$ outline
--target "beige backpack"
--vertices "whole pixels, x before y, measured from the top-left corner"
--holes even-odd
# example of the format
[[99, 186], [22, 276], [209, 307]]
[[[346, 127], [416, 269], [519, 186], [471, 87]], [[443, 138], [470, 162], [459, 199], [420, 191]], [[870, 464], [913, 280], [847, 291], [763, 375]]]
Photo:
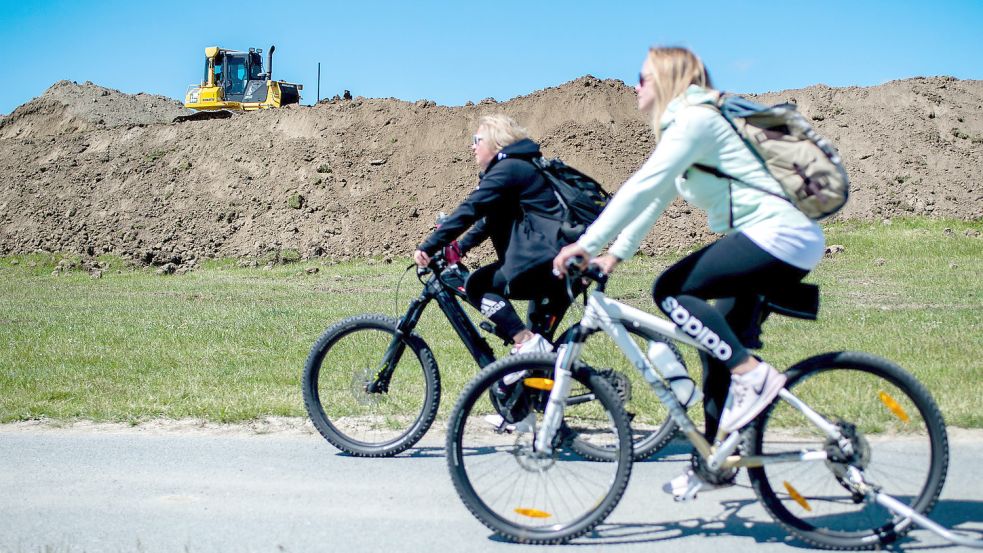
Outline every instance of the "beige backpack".
[[765, 106], [735, 95], [721, 94], [714, 104], [698, 104], [719, 112], [768, 171], [780, 184], [786, 195], [782, 196], [732, 177], [711, 166], [695, 165], [696, 168], [782, 198], [790, 202], [811, 219], [818, 220], [832, 215], [844, 206], [848, 198], [849, 180], [841, 158], [836, 149], [829, 141], [818, 135], [808, 120], [797, 111], [794, 103]]

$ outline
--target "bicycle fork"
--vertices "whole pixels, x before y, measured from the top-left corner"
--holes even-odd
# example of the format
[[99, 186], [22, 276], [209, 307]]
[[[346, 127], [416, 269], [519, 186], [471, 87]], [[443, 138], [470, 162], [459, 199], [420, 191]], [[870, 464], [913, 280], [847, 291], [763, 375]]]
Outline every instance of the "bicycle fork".
[[365, 391], [371, 394], [388, 392], [388, 387], [395, 369], [406, 349], [406, 336], [412, 335], [414, 329], [424, 309], [430, 300], [426, 292], [418, 298], [412, 301], [405, 315], [399, 320], [392, 338], [373, 378], [365, 383]]
[[564, 410], [569, 393], [572, 386], [572, 367], [583, 346], [583, 341], [578, 339], [580, 332], [574, 332], [574, 339], [560, 348], [554, 371], [554, 383], [544, 412], [543, 421], [537, 432], [533, 447], [535, 452], [545, 457], [553, 453], [554, 438], [559, 431], [562, 424]]

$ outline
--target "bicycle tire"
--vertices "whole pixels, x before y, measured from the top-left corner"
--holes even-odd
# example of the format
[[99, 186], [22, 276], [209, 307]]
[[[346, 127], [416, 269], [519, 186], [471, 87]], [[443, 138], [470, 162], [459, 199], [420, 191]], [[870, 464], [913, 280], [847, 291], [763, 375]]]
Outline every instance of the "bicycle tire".
[[[456, 492], [472, 514], [492, 531], [510, 541], [535, 544], [559, 544], [586, 533], [599, 524], [617, 506], [630, 477], [632, 460], [629, 422], [625, 411], [611, 386], [588, 367], [574, 368], [573, 378], [597, 396], [595, 403], [604, 416], [591, 421], [564, 419], [565, 426], [581, 431], [607, 432], [610, 439], [619, 443], [612, 463], [598, 463], [584, 459], [571, 450], [561, 430], [552, 457], [539, 459], [528, 449], [536, 432], [523, 432], [520, 423], [509, 433], [494, 428], [480, 417], [483, 412], [493, 413], [488, 391], [506, 375], [525, 369], [528, 375], [552, 375], [555, 354], [541, 353], [505, 358], [486, 367], [466, 386], [449, 418], [447, 438], [447, 463]], [[530, 390], [530, 415], [539, 423], [547, 392]], [[554, 489], [559, 495], [546, 498]], [[602, 420], [601, 425], [594, 427], [595, 420]], [[483, 488], [490, 478], [491, 488]]]
[[[849, 460], [832, 455], [824, 461], [773, 464], [748, 470], [754, 490], [770, 515], [787, 530], [812, 545], [829, 549], [872, 549], [893, 542], [911, 529], [913, 520], [895, 516], [883, 507], [853, 495], [840, 478], [843, 468], [849, 466], [861, 467], [865, 480], [907, 504], [919, 513], [927, 514], [938, 500], [946, 475], [949, 455], [945, 424], [937, 405], [925, 387], [909, 373], [892, 362], [869, 354], [854, 352], [835, 352], [815, 356], [800, 362], [788, 370], [786, 388], [821, 414], [857, 436], [854, 442], [860, 454]], [[753, 455], [801, 449], [806, 441], [817, 447], [826, 438], [817, 433], [809, 437], [798, 411], [779, 398], [751, 427], [747, 436]], [[888, 454], [901, 456], [894, 464]]]
[[386, 392], [373, 394], [365, 392], [365, 385], [377, 372], [386, 348], [396, 334], [397, 321], [391, 317], [370, 314], [356, 316], [340, 321], [326, 330], [313, 346], [305, 364], [302, 381], [304, 404], [312, 422], [322, 436], [339, 450], [358, 457], [383, 457], [396, 455], [415, 444], [428, 430], [437, 414], [440, 398], [440, 379], [436, 362], [430, 349], [420, 337], [412, 335], [402, 337], [406, 346]]
[[[651, 386], [615, 345], [609, 339], [600, 347], [606, 347], [607, 351], [601, 353], [596, 346], [602, 337], [608, 336], [602, 332], [595, 330], [587, 338], [579, 360], [597, 370], [608, 366], [630, 380], [632, 397], [626, 405], [632, 428], [633, 456], [635, 461], [642, 461], [651, 457], [671, 442], [678, 432], [678, 426], [670, 417], [667, 409], [656, 396]], [[679, 362], [685, 367], [686, 363], [676, 344], [659, 335], [651, 336], [642, 333], [639, 329], [626, 325], [625, 330], [635, 337], [644, 354], [646, 341], [653, 340], [663, 342], [670, 348]], [[572, 446], [582, 456], [596, 460], [607, 460], [608, 455], [587, 443], [574, 442]]]

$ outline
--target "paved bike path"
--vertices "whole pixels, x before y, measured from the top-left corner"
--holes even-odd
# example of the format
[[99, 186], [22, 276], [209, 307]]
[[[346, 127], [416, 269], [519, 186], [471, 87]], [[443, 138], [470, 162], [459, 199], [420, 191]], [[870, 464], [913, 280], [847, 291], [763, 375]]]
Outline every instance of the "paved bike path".
[[[341, 455], [318, 436], [295, 433], [276, 434], [150, 433], [138, 430], [12, 429], [0, 426], [0, 552], [125, 552], [130, 551], [343, 552], [521, 551], [547, 548], [502, 543], [470, 515], [455, 494], [447, 472], [441, 442], [433, 438], [395, 459], [357, 459]], [[805, 546], [791, 539], [763, 512], [743, 475], [736, 487], [704, 494], [691, 504], [677, 504], [659, 490], [663, 482], [681, 472], [686, 449], [674, 443], [667, 459], [636, 464], [628, 490], [618, 508], [596, 532], [554, 550], [621, 552], [665, 550], [745, 552], [776, 551]], [[983, 482], [977, 475], [983, 453], [983, 432], [953, 433], [949, 477], [934, 519], [983, 538]], [[916, 530], [898, 549], [959, 551], [924, 530]]]

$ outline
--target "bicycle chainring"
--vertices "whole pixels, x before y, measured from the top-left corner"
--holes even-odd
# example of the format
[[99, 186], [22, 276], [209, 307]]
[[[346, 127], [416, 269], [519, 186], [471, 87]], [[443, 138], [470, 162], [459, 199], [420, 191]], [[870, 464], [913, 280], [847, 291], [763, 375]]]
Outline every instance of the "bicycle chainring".
[[738, 473], [738, 468], [734, 467], [724, 469], [712, 470], [707, 466], [706, 460], [695, 451], [691, 457], [691, 467], [695, 474], [705, 482], [715, 487], [728, 486], [734, 484]]

